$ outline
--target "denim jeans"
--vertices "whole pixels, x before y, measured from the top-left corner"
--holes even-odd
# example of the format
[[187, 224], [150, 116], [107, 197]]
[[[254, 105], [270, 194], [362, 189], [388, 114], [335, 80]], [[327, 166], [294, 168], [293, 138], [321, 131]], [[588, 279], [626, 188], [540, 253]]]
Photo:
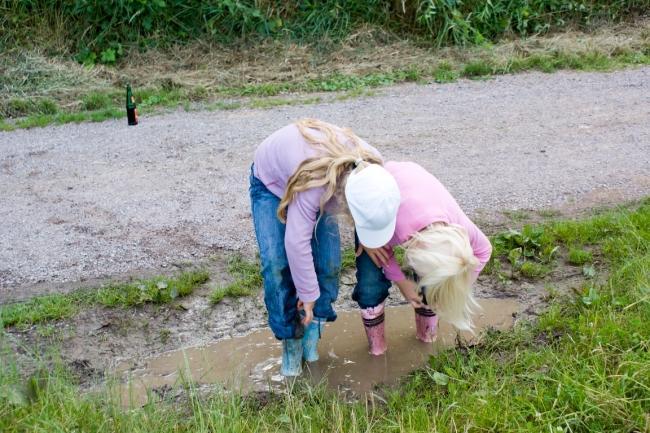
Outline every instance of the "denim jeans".
[[[276, 217], [280, 199], [268, 190], [264, 184], [254, 176], [251, 168], [250, 183], [250, 193], [252, 213], [257, 241], [259, 246], [266, 305], [268, 312], [269, 326], [277, 339], [297, 338], [300, 334], [298, 318], [296, 289], [292, 280], [285, 247], [285, 225]], [[338, 225], [334, 216], [324, 213], [318, 221], [311, 247], [320, 291], [320, 296], [314, 305], [314, 316], [333, 322], [337, 317], [332, 305], [337, 300], [341, 262], [340, 239]]]
[[[389, 289], [392, 283], [386, 278], [381, 268], [377, 267], [368, 255], [364, 251], [356, 260], [356, 273], [357, 283], [352, 294], [352, 299], [358, 303], [359, 307], [363, 309], [377, 306], [385, 300], [389, 294]], [[355, 251], [359, 245], [358, 238], [355, 235]]]

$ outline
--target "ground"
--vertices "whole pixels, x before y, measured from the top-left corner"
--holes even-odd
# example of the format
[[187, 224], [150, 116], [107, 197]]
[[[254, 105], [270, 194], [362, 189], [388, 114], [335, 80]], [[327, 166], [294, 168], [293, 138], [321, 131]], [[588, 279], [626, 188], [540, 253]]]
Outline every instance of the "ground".
[[[212, 287], [228, 281], [225, 260], [236, 252], [253, 258], [255, 248], [247, 196], [247, 178], [254, 148], [267, 134], [304, 115], [352, 127], [359, 135], [377, 147], [388, 159], [416, 160], [444, 182], [470, 216], [491, 235], [496, 229], [551, 215], [573, 216], [594, 208], [644, 197], [650, 186], [650, 69], [646, 67], [611, 73], [533, 73], [446, 84], [403, 85], [382, 89], [376, 96], [305, 106], [290, 106], [274, 109], [187, 113], [182, 111], [142, 118], [138, 127], [127, 127], [124, 120], [0, 133], [1, 219], [0, 238], [5, 246], [0, 253], [0, 287], [3, 304], [45, 293], [67, 291], [80, 286], [92, 287], [108, 280], [172, 272], [202, 264], [210, 270], [212, 282], [188, 298], [166, 305], [127, 310], [92, 307], [71, 319], [53, 324], [13, 328], [8, 333], [19, 352], [34, 343], [43, 348], [54, 341], [60, 343], [64, 360], [78, 373], [82, 383], [89, 384], [122, 359], [137, 360], [170, 349], [202, 344], [225, 337], [244, 334], [265, 324], [261, 294], [210, 305], [206, 296]], [[513, 297], [521, 303], [518, 318], [534, 317], [545, 304], [549, 285], [562, 292], [579, 286], [583, 278], [582, 268], [562, 267], [541, 280], [519, 280], [507, 283], [494, 276], [480, 277], [477, 292], [480, 297]], [[349, 293], [354, 282], [350, 270], [344, 274], [338, 309], [354, 309]], [[394, 292], [389, 304], [401, 303]]]
[[304, 106], [189, 113], [182, 111], [142, 118], [139, 126], [129, 127], [121, 120], [0, 133], [0, 197], [2, 201], [0, 236], [0, 291], [4, 303], [39, 294], [98, 284], [109, 278], [162, 273], [200, 261], [217, 267], [220, 259], [236, 251], [252, 257], [255, 248], [247, 194], [247, 178], [255, 146], [269, 133], [302, 116], [316, 117], [350, 127], [390, 159], [415, 160], [440, 178], [471, 217], [484, 227], [496, 223], [500, 211], [557, 209], [566, 213], [642, 197], [650, 187], [649, 67], [610, 73], [531, 73], [447, 84], [403, 85], [382, 89], [376, 96]]

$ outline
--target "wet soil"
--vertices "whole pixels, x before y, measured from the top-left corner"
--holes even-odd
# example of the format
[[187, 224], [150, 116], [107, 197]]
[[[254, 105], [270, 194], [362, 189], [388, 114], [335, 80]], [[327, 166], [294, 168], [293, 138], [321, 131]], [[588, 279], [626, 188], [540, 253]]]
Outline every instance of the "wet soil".
[[[204, 346], [192, 347], [168, 352], [140, 361], [128, 361], [117, 366], [115, 373], [125, 381], [120, 388], [121, 402], [127, 405], [141, 405], [147, 402], [148, 391], [163, 389], [167, 392], [182, 391], [183, 385], [189, 380], [199, 386], [203, 384], [221, 384], [232, 390], [243, 392], [283, 391], [285, 380], [280, 373], [281, 357], [281, 343], [277, 341], [267, 327], [244, 336], [224, 339]], [[458, 333], [451, 325], [441, 323], [434, 344], [423, 343], [415, 338], [414, 311], [409, 305], [388, 307], [385, 321], [388, 352], [381, 356], [368, 355], [368, 344], [357, 311], [343, 311], [335, 322], [326, 325], [319, 346], [320, 359], [316, 362], [305, 364], [304, 376], [316, 385], [323, 382], [331, 388], [343, 393], [361, 395], [372, 390], [377, 385], [391, 385], [410, 372], [425, 365], [430, 356], [455, 345], [459, 337], [468, 342], [474, 342], [480, 334]], [[501, 330], [509, 329], [521, 307], [515, 300], [490, 298], [480, 300], [481, 309], [476, 314], [475, 322], [477, 333], [488, 327]]]

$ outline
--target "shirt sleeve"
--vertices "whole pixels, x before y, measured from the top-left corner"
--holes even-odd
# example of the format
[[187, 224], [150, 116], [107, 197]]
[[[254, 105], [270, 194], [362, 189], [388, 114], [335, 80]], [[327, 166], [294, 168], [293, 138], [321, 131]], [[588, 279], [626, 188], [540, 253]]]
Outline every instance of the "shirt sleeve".
[[402, 281], [406, 279], [406, 277], [402, 271], [400, 266], [395, 257], [392, 247], [387, 250], [389, 258], [388, 264], [383, 267], [384, 274], [389, 280], [394, 281]]
[[319, 298], [320, 292], [313, 259], [311, 243], [317, 218], [320, 208], [320, 198], [324, 192], [323, 188], [316, 188], [298, 193], [288, 207], [287, 214], [287, 221], [285, 235], [285, 247], [292, 278], [299, 299], [304, 302], [313, 302]]
[[492, 252], [492, 246], [486, 235], [474, 224], [470, 222], [467, 227], [469, 239], [475, 256], [479, 261], [479, 265], [474, 273], [477, 278], [489, 260]]

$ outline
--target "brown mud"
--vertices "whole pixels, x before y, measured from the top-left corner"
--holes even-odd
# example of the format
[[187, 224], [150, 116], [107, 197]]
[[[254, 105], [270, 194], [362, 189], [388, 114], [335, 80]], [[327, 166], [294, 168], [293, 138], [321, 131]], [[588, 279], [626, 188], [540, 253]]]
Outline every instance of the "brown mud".
[[[329, 387], [340, 392], [361, 395], [381, 384], [394, 384], [403, 376], [426, 365], [429, 356], [454, 346], [459, 338], [470, 343], [476, 341], [483, 329], [490, 328], [504, 330], [510, 328], [521, 306], [513, 299], [480, 299], [481, 308], [475, 315], [476, 334], [464, 332], [460, 336], [450, 324], [442, 323], [439, 328], [436, 340], [432, 345], [416, 340], [413, 309], [407, 305], [391, 307], [386, 310], [386, 336], [388, 344], [388, 352], [381, 356], [368, 355], [368, 343], [357, 311], [343, 311], [336, 321], [328, 324], [324, 330], [319, 346], [320, 359], [316, 362], [305, 364], [304, 375], [315, 384], [323, 382]], [[125, 380], [120, 388], [121, 400], [124, 405], [141, 405], [147, 403], [148, 391], [164, 389], [168, 392], [182, 389], [188, 380], [199, 386], [205, 384], [218, 384], [239, 392], [264, 391], [281, 391], [286, 383], [279, 371], [281, 362], [281, 345], [267, 327], [244, 336], [225, 339], [203, 346], [186, 348], [169, 352], [138, 362], [128, 361], [119, 365], [115, 372]]]

